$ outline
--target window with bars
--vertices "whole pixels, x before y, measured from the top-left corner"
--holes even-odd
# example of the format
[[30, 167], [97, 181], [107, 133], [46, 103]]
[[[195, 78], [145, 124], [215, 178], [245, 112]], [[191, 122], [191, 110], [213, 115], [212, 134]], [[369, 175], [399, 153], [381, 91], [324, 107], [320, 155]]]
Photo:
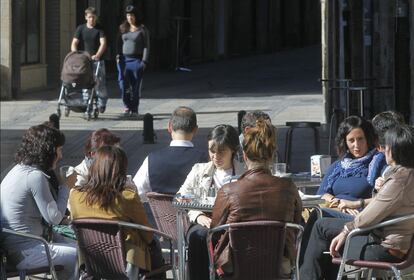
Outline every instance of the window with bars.
[[20, 60], [22, 65], [39, 63], [40, 61], [40, 0], [23, 0], [20, 7], [21, 11], [20, 15], [20, 25], [19, 25], [21, 49], [20, 50]]

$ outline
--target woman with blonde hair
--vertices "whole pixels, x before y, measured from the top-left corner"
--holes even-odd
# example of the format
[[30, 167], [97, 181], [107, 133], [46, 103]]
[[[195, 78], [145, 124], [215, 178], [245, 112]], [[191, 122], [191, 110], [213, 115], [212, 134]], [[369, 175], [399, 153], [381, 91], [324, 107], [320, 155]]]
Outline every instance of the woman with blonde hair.
[[[290, 179], [272, 176], [270, 166], [276, 145], [276, 132], [269, 120], [262, 119], [256, 120], [256, 126], [247, 131], [243, 143], [243, 156], [248, 169], [236, 182], [232, 182], [223, 186], [218, 192], [212, 215], [211, 228], [224, 224], [231, 223], [261, 220], [277, 221], [299, 223], [301, 219], [302, 204], [296, 186]], [[225, 274], [231, 274], [233, 270], [231, 263], [231, 254], [223, 254], [223, 251], [231, 251], [232, 249], [227, 239], [223, 235], [215, 246], [214, 253], [214, 260], [217, 267], [221, 268]], [[289, 275], [291, 272], [291, 268], [295, 261], [295, 247], [294, 249], [295, 237], [294, 232], [288, 231], [286, 237], [282, 273]]]

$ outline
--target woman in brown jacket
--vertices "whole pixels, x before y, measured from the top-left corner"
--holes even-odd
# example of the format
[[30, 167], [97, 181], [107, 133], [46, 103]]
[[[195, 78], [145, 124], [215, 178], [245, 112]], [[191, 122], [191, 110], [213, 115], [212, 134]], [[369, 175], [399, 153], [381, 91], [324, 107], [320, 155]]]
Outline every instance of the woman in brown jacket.
[[[113, 220], [120, 220], [139, 224], [150, 227], [143, 206], [136, 191], [127, 185], [127, 158], [125, 153], [121, 148], [114, 146], [103, 146], [97, 150], [90, 171], [87, 183], [82, 186], [76, 186], [70, 194], [69, 200], [71, 207], [71, 215], [72, 219], [85, 218], [99, 218]], [[139, 270], [143, 270], [147, 271], [151, 270], [151, 259], [154, 263], [154, 259], [150, 253], [150, 247], [154, 245], [152, 233], [128, 230], [125, 237], [127, 269], [126, 271], [130, 279], [137, 279]]]
[[[256, 126], [247, 131], [243, 143], [243, 155], [248, 170], [242, 175], [238, 181], [224, 185], [218, 192], [213, 210], [211, 228], [221, 225], [229, 223], [264, 220], [299, 223], [301, 219], [302, 204], [296, 186], [290, 179], [272, 176], [269, 166], [276, 147], [276, 137], [275, 129], [268, 120], [260, 119], [256, 121]], [[216, 267], [220, 267], [226, 273], [231, 273], [232, 269], [231, 265], [231, 253], [224, 253], [231, 251], [227, 234], [225, 233], [220, 239], [215, 247], [214, 256]], [[283, 272], [287, 274], [291, 273], [291, 264], [294, 264], [296, 254], [294, 247], [295, 237], [294, 232], [288, 231], [284, 254], [285, 259], [283, 267]], [[227, 246], [229, 250], [225, 249]]]

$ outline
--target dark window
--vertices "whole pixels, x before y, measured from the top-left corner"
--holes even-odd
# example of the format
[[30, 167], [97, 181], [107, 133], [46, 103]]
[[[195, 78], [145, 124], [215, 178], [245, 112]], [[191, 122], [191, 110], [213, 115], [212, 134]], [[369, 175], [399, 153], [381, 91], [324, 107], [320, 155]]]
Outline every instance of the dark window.
[[21, 64], [32, 64], [40, 62], [40, 0], [22, 0], [21, 10], [20, 35], [21, 45], [20, 56]]

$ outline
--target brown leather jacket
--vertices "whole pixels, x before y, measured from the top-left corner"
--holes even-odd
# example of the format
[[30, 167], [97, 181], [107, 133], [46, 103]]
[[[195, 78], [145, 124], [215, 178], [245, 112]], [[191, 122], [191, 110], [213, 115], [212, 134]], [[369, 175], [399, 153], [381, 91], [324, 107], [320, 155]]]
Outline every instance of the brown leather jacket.
[[[225, 185], [218, 191], [213, 210], [212, 217], [211, 228], [224, 224], [238, 222], [242, 222], [260, 220], [269, 220], [298, 223], [301, 221], [302, 203], [295, 184], [289, 179], [272, 176], [269, 170], [265, 169], [251, 169], [244, 173], [239, 180]], [[220, 239], [215, 248], [215, 259], [217, 266], [222, 266], [230, 261], [227, 256], [221, 255], [227, 246], [229, 241], [228, 237], [225, 233]], [[288, 231], [287, 236], [284, 255], [293, 263], [295, 259], [295, 250], [294, 245], [295, 237], [294, 232]]]

